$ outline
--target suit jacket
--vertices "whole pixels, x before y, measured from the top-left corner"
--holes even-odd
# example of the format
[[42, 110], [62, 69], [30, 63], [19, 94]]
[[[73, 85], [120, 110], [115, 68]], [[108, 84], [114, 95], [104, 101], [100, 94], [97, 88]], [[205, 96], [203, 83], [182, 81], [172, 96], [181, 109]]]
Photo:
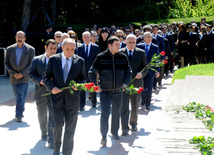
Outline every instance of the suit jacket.
[[126, 47], [126, 44], [123, 40], [120, 48], [121, 49], [123, 48]]
[[41, 100], [45, 100], [47, 98], [44, 96], [41, 95], [47, 93], [47, 91], [44, 85], [41, 85], [40, 82], [42, 79], [42, 77], [45, 71], [46, 67], [46, 58], [44, 54], [43, 54], [35, 57], [34, 58], [34, 59], [28, 73], [29, 75], [30, 80], [35, 83], [35, 88], [34, 99], [41, 101]]
[[[20, 61], [19, 65], [17, 68], [16, 59], [16, 53], [17, 43], [14, 44], [8, 47], [7, 48], [5, 63], [9, 74], [10, 76], [10, 83], [12, 84], [25, 83], [29, 83], [29, 80], [28, 71], [32, 62], [33, 58], [35, 54], [35, 48], [26, 43], [24, 43], [23, 52]], [[21, 73], [23, 76], [23, 78], [19, 79], [15, 79], [14, 76], [15, 73]]]
[[167, 38], [164, 38], [165, 46], [165, 56], [169, 56], [167, 57], [170, 58], [170, 49], [169, 42]]
[[209, 33], [208, 36], [208, 42], [207, 43], [209, 53], [210, 52], [214, 52], [214, 31], [211, 31], [210, 35]]
[[[43, 78], [43, 80], [47, 89], [51, 92], [54, 87], [62, 88], [68, 86], [71, 80], [73, 80], [78, 83], [82, 81], [85, 77], [85, 68], [84, 59], [75, 54], [72, 57], [72, 65], [69, 72], [66, 83], [64, 83], [63, 76], [62, 63], [61, 58], [62, 60], [62, 53], [58, 53], [60, 54], [56, 54], [51, 57], [50, 58], [46, 69]], [[64, 107], [67, 109], [77, 108], [78, 107], [80, 102], [80, 98], [79, 91], [75, 91], [72, 95], [68, 89], [65, 90], [63, 90], [63, 92], [56, 94], [52, 94], [51, 96], [54, 109], [55, 108], [59, 108]]]
[[86, 76], [86, 80], [89, 81], [88, 76], [88, 72], [94, 61], [96, 57], [100, 52], [100, 50], [99, 46], [93, 43], [91, 43], [90, 52], [89, 51], [89, 55], [87, 58], [85, 51], [85, 44], [82, 44], [82, 45], [78, 47], [78, 55], [84, 59], [85, 61], [85, 66]]
[[[132, 71], [132, 79], [136, 76], [138, 72], [142, 72], [141, 71], [148, 63], [147, 64], [146, 54], [144, 50], [137, 48], [135, 48], [133, 54], [131, 61], [129, 61]], [[136, 79], [133, 83], [135, 87], [141, 87], [143, 86], [143, 82], [142, 79]], [[127, 55], [128, 58], [128, 53], [127, 48], [123, 48], [119, 50], [121, 51], [119, 52], [121, 52]], [[144, 73], [143, 71], [143, 76], [145, 76], [148, 71], [147, 69]]]
[[[147, 62], [150, 63], [153, 56], [155, 54], [159, 55], [159, 50], [158, 46], [152, 43], [151, 42], [150, 50], [149, 48], [148, 55], [145, 57], [147, 58]], [[137, 45], [137, 47], [145, 51], [145, 43], [141, 43]], [[155, 72], [152, 70], [150, 68], [147, 75], [152, 75], [150, 76], [154, 75]], [[153, 69], [155, 69], [159, 72], [160, 67], [156, 67]]]
[[[143, 36], [138, 36], [136, 40], [137, 45], [139, 43], [143, 43], [144, 41]], [[157, 46], [157, 39], [154, 37], [152, 37], [152, 43], [156, 44]]]
[[162, 35], [157, 34], [156, 40], [157, 38], [157, 44], [159, 48], [159, 52], [165, 51], [165, 48], [164, 37], [160, 36]]
[[[166, 39], [168, 40], [169, 46], [169, 52], [174, 52], [174, 45], [175, 43], [172, 35], [168, 33], [166, 33]], [[165, 47], [166, 47], [166, 46], [165, 45]], [[166, 49], [165, 48], [165, 50], [166, 50]]]
[[196, 43], [197, 43], [199, 39], [199, 35], [195, 32], [191, 32], [191, 34], [189, 36], [189, 41], [188, 39], [189, 45], [189, 52], [188, 50], [189, 54], [196, 54]]

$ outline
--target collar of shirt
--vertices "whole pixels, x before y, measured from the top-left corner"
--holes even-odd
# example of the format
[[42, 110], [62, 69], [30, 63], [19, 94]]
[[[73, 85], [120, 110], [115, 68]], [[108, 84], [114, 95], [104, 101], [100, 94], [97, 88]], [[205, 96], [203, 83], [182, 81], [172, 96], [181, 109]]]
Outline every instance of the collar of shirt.
[[46, 66], [48, 63], [49, 59], [46, 54], [46, 51], [44, 54], [46, 61]]
[[[128, 55], [132, 54], [130, 55], [133, 56], [133, 54], [134, 50], [129, 50], [126, 46]], [[130, 51], [131, 51], [131, 52], [130, 53]]]
[[[90, 49], [91, 45], [91, 41], [88, 45], [88, 49]], [[86, 51], [86, 46], [87, 46], [84, 42], [84, 47]], [[90, 50], [89, 51], [90, 53]]]
[[24, 45], [25, 47], [25, 42], [21, 48], [20, 47], [19, 48], [17, 44], [17, 47], [19, 49], [23, 49]]
[[122, 46], [122, 42], [120, 42], [120, 49]]
[[[87, 57], [88, 57], [90, 53], [91, 43], [91, 41], [88, 45], [88, 53]], [[86, 46], [87, 46], [84, 42], [85, 52], [86, 50]]]
[[148, 46], [148, 52], [150, 50], [151, 44], [152, 43], [148, 44], [145, 43], [145, 49], [147, 44]]
[[153, 37], [157, 38], [157, 33], [156, 35], [152, 34]]
[[[66, 63], [66, 58], [64, 54], [64, 52], [62, 52], [62, 60], [61, 58], [62, 64], [62, 71]], [[72, 64], [72, 56], [71, 58], [67, 58], [69, 59], [68, 63], [68, 67], [70, 71], [70, 69]]]

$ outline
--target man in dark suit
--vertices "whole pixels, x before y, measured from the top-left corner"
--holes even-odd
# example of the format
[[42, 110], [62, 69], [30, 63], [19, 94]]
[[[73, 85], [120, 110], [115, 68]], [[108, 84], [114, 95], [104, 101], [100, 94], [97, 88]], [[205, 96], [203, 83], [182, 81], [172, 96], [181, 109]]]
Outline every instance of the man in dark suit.
[[[159, 67], [157, 67], [153, 68], [157, 70], [157, 72], [155, 72], [152, 70], [150, 68], [147, 74], [144, 78], [144, 90], [141, 95], [142, 99], [142, 105], [146, 104], [146, 110], [150, 110], [150, 106], [152, 94], [152, 90], [154, 78], [158, 78], [160, 74], [159, 73]], [[145, 32], [144, 35], [144, 42], [141, 47], [146, 52], [147, 62], [150, 63], [153, 56], [155, 54], [159, 55], [159, 51], [158, 46], [152, 43], [152, 34], [149, 32]]]
[[57, 49], [57, 53], [61, 53], [63, 51], [61, 46], [62, 46], [63, 39], [64, 41], [66, 38], [70, 38], [69, 34], [67, 33], [62, 33], [61, 38], [61, 44], [60, 42]]
[[126, 47], [126, 43], [124, 41], [124, 32], [123, 31], [118, 29], [116, 32], [116, 36], [119, 38], [120, 42], [120, 49]]
[[165, 44], [168, 44], [166, 45], [165, 46], [165, 60], [169, 61], [168, 62], [168, 63], [164, 65], [164, 74], [165, 72], [167, 76], [169, 72], [169, 67], [171, 66], [169, 66], [171, 62], [171, 57], [173, 57], [174, 51], [174, 43], [175, 45], [173, 37], [169, 32], [168, 34], [168, 29], [166, 25], [164, 25], [161, 27], [162, 35], [164, 38]]
[[62, 37], [62, 32], [60, 31], [56, 31], [54, 34], [54, 38], [57, 43], [57, 47], [61, 47]]
[[[90, 32], [86, 31], [82, 33], [82, 38], [84, 42], [81, 46], [78, 47], [78, 55], [84, 59], [85, 61], [86, 79], [85, 79], [81, 82], [89, 82], [88, 73], [88, 72], [94, 61], [96, 57], [100, 52], [99, 46], [95, 44], [90, 41], [91, 40], [91, 36]], [[86, 101], [86, 95], [85, 91], [81, 91], [80, 94], [80, 111], [84, 111], [84, 109]], [[91, 97], [92, 107], [95, 108], [96, 106], [97, 101], [96, 98], [96, 92], [92, 92], [94, 93], [91, 93]]]
[[35, 83], [35, 89], [34, 98], [36, 101], [37, 108], [38, 112], [38, 118], [40, 126], [41, 132], [41, 136], [42, 140], [47, 140], [48, 142], [49, 147], [52, 148], [54, 147], [53, 142], [53, 137], [52, 126], [53, 120], [52, 109], [52, 105], [51, 101], [50, 96], [42, 96], [42, 94], [48, 93], [48, 92], [45, 87], [42, 78], [49, 60], [50, 56], [56, 54], [57, 48], [57, 43], [54, 39], [50, 39], [46, 41], [45, 46], [45, 53], [41, 55], [34, 57], [32, 64], [28, 73], [29, 74], [29, 78]]
[[214, 61], [214, 30], [212, 30], [212, 25], [208, 25], [207, 27], [208, 35], [207, 49], [208, 51], [208, 59], [209, 63], [213, 63]]
[[[126, 54], [129, 59], [129, 61], [132, 71], [132, 78], [136, 78], [133, 83], [130, 83], [130, 85], [133, 84], [135, 88], [136, 87], [143, 87], [143, 82], [142, 77], [145, 76], [146, 73], [141, 73], [141, 70], [147, 65], [147, 61], [145, 51], [141, 50], [143, 49], [136, 48], [136, 36], [132, 34], [131, 34], [126, 37], [126, 48], [119, 49], [121, 50], [119, 51], [125, 54]], [[127, 93], [123, 93], [123, 100], [121, 110], [121, 115], [122, 133], [123, 135], [127, 135], [129, 130], [128, 122], [129, 120], [129, 97], [131, 100], [131, 112], [130, 121], [131, 129], [132, 131], [136, 131], [137, 129], [138, 111], [140, 99], [140, 94], [136, 94], [130, 95]]]
[[197, 48], [196, 43], [197, 43], [199, 39], [199, 35], [195, 32], [194, 31], [194, 27], [191, 25], [189, 25], [188, 28], [190, 28], [189, 34], [189, 38], [188, 42], [189, 42], [188, 46], [189, 50], [188, 49], [187, 57], [183, 58], [185, 59], [184, 63], [185, 61], [185, 66], [188, 66], [189, 63], [189, 65], [193, 65], [197, 64], [196, 59]]
[[12, 88], [16, 99], [16, 115], [15, 115], [17, 122], [22, 122], [23, 113], [25, 109], [24, 107], [29, 81], [28, 71], [32, 62], [33, 58], [35, 54], [35, 49], [31, 46], [29, 44], [25, 43], [26, 38], [26, 34], [22, 31], [17, 31], [15, 39], [16, 39], [16, 43], [8, 47], [7, 48], [6, 57], [5, 61], [8, 72], [10, 76], [10, 83], [12, 84]]
[[[144, 25], [143, 28], [142, 28], [144, 33], [147, 32], [153, 33], [152, 32], [152, 27], [149, 25]], [[137, 44], [143, 43], [144, 41], [143, 36], [141, 35], [137, 37]], [[157, 39], [153, 37], [152, 38], [152, 43], [156, 44], [157, 46]]]
[[[156, 38], [157, 39], [157, 43], [159, 50], [159, 52], [165, 51], [165, 45], [164, 38], [160, 35], [158, 33], [159, 28], [158, 25], [154, 24], [152, 27], [152, 36]], [[157, 88], [157, 78], [154, 78], [153, 88], [156, 90]], [[163, 71], [163, 67], [161, 70], [161, 74]], [[163, 58], [162, 61], [164, 61]]]
[[50, 57], [43, 79], [45, 85], [48, 90], [52, 93], [51, 97], [53, 105], [54, 119], [53, 129], [54, 133], [54, 155], [59, 155], [60, 153], [62, 130], [65, 123], [65, 128], [63, 142], [63, 147], [62, 151], [63, 155], [68, 155], [72, 154], [73, 148], [73, 139], [77, 121], [79, 105], [80, 101], [80, 94], [77, 89], [73, 87], [74, 91], [72, 95], [68, 89], [62, 91], [61, 88], [68, 86], [71, 80], [73, 80], [78, 83], [85, 78], [85, 69], [84, 60], [80, 57], [78, 55], [74, 54], [76, 42], [72, 39], [68, 38], [63, 41], [62, 46], [63, 52]]

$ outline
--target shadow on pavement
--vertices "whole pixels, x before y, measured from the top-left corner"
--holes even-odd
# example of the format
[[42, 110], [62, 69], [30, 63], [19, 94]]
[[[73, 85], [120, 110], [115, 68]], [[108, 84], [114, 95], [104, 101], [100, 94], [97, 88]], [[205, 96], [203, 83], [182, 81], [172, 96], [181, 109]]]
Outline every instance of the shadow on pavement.
[[46, 146], [46, 141], [39, 140], [34, 147], [35, 148], [30, 149], [30, 153], [29, 154], [25, 153], [20, 155], [48, 155], [53, 153], [53, 149], [51, 149], [47, 147]]
[[1, 123], [0, 127], [4, 128], [8, 128], [8, 130], [18, 130], [16, 129], [21, 128], [30, 127], [30, 125], [29, 125], [25, 122], [19, 122], [21, 123], [16, 122], [16, 119], [11, 119], [13, 120], [6, 122], [8, 123], [2, 124]]

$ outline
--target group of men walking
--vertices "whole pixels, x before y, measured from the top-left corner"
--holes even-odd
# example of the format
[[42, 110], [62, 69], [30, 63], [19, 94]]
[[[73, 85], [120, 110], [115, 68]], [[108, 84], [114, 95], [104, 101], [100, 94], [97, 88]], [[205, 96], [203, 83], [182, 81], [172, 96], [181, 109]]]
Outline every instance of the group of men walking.
[[[147, 70], [141, 72], [151, 61], [154, 54], [160, 54], [159, 47], [152, 43], [152, 35], [149, 31], [144, 33], [144, 42], [137, 45], [137, 37], [133, 34], [126, 35], [125, 47], [120, 49], [121, 45], [121, 40], [117, 36], [112, 36], [108, 38], [107, 43], [108, 48], [104, 51], [100, 51], [99, 46], [91, 42], [91, 34], [87, 31], [82, 34], [82, 38], [84, 42], [81, 46], [77, 47], [76, 41], [70, 38], [64, 39], [61, 44], [62, 52], [57, 54], [58, 43], [53, 39], [47, 40], [44, 47], [46, 52], [41, 55], [34, 57], [35, 49], [31, 46], [25, 43], [26, 36], [23, 31], [16, 32], [16, 43], [7, 48], [6, 58], [5, 62], [10, 75], [10, 79], [17, 102], [16, 107], [16, 116], [17, 122], [22, 122], [24, 107], [24, 103], [30, 78], [35, 84], [35, 92], [34, 97], [36, 101], [41, 132], [41, 139], [48, 141], [49, 147], [54, 148], [53, 155], [59, 155], [62, 143], [62, 154], [67, 155], [72, 154], [73, 146], [73, 141], [77, 120], [79, 110], [83, 110], [85, 102], [85, 92], [79, 90], [73, 86], [73, 94], [67, 89], [62, 91], [61, 88], [68, 86], [72, 79], [77, 83], [92, 82], [99, 87], [97, 91], [91, 94], [92, 107], [95, 108], [97, 103], [96, 97], [96, 93], [100, 94], [101, 111], [100, 126], [100, 131], [102, 136], [101, 143], [104, 147], [107, 142], [106, 138], [109, 126], [108, 124], [109, 116], [112, 110], [111, 130], [112, 138], [118, 140], [120, 137], [118, 133], [120, 126], [120, 120], [121, 118], [122, 135], [126, 136], [130, 130], [137, 131], [138, 117], [138, 109], [140, 103], [146, 106], [146, 110], [150, 110], [150, 106], [154, 77], [158, 77], [159, 73], [152, 70]], [[136, 87], [144, 87], [142, 94], [136, 94], [130, 95], [124, 92], [118, 91], [122, 88], [124, 89], [132, 84]], [[50, 91], [52, 94], [48, 96], [41, 96]], [[131, 114], [129, 114], [129, 102], [131, 105]], [[63, 127], [65, 128], [62, 141], [62, 135]], [[130, 83], [132, 78], [136, 79]], [[157, 67], [156, 70], [159, 71], [159, 67]]]

